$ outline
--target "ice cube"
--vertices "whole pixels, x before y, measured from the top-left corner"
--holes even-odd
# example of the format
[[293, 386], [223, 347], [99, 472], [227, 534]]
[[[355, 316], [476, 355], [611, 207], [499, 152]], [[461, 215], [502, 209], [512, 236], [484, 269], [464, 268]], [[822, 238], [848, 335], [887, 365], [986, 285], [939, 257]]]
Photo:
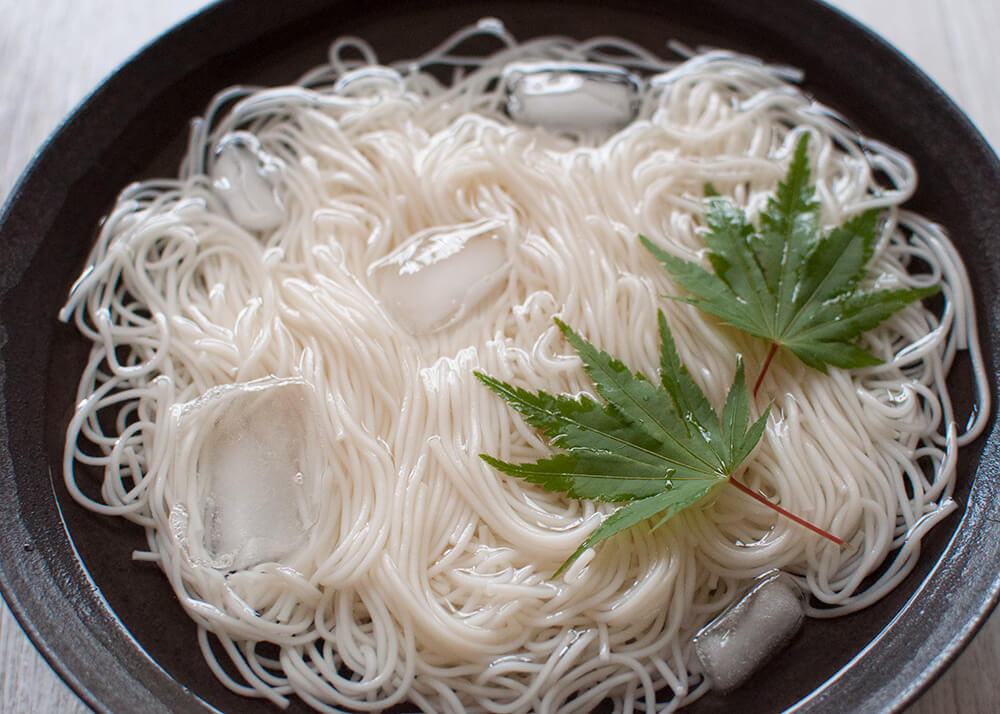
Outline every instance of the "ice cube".
[[[177, 409], [180, 443], [200, 445], [193, 455], [200, 503], [186, 505], [189, 510], [196, 510], [202, 533], [199, 543], [187, 542], [194, 558], [219, 569], [240, 570], [265, 561], [280, 561], [302, 543], [313, 520], [307, 495], [313, 484], [316, 466], [309, 461], [307, 441], [310, 437], [309, 414], [312, 407], [312, 390], [301, 380], [269, 378], [219, 387]], [[198, 435], [198, 439], [185, 438], [185, 433]]]
[[478, 221], [434, 227], [414, 234], [390, 254], [372, 264], [368, 270], [377, 294], [388, 312], [407, 330], [415, 335], [427, 335], [446, 328], [458, 322], [476, 307], [505, 280], [509, 266], [507, 258], [508, 223], [499, 219], [484, 219]]
[[803, 591], [792, 577], [778, 571], [771, 571], [759, 577], [745, 595], [698, 632], [694, 640], [696, 654], [715, 690], [725, 692], [740, 686], [759, 668], [789, 643], [800, 628], [804, 620]]
[[233, 132], [220, 141], [211, 168], [211, 178], [215, 192], [222, 198], [234, 220], [248, 230], [259, 231], [272, 230], [280, 225], [285, 217], [284, 208], [274, 189], [282, 164], [277, 158], [262, 150], [258, 138], [248, 132]]
[[594, 63], [552, 62], [519, 62], [506, 66], [503, 75], [507, 96], [507, 110], [511, 117], [520, 123], [543, 126], [551, 129], [577, 131], [618, 129], [631, 122], [637, 113], [639, 102], [639, 81], [634, 75], [618, 67]]

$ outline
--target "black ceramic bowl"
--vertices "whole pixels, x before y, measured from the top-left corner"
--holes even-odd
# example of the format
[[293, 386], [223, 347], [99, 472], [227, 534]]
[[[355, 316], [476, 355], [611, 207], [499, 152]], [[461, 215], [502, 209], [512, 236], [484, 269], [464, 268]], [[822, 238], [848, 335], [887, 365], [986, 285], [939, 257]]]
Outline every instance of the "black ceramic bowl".
[[[138, 178], [175, 173], [190, 117], [199, 113], [217, 90], [230, 84], [284, 84], [324, 60], [329, 40], [344, 33], [364, 36], [377, 48], [383, 61], [417, 54], [458, 27], [484, 16], [500, 17], [518, 38], [555, 33], [581, 37], [616, 33], [658, 51], [669, 37], [694, 45], [724, 46], [806, 70], [805, 89], [850, 117], [863, 132], [909, 152], [921, 173], [920, 189], [910, 206], [946, 226], [966, 260], [979, 302], [980, 328], [995, 393], [1000, 291], [1000, 166], [991, 150], [955, 106], [929, 80], [881, 40], [826, 6], [801, 0], [621, 0], [612, 10], [600, 2], [498, 1], [465, 3], [304, 0], [294, 3], [243, 0], [215, 5], [156, 42], [100, 87], [51, 140], [12, 194], [0, 227], [0, 584], [7, 602], [36, 645], [78, 694], [97, 711], [134, 712], [268, 711], [269, 705], [236, 697], [218, 684], [195, 650], [195, 631], [157, 569], [130, 561], [130, 551], [145, 544], [140, 530], [123, 521], [95, 516], [70, 500], [59, 478], [63, 435], [88, 345], [55, 316], [88, 251], [94, 229], [122, 186]], [[747, 685], [728, 696], [711, 694], [693, 704], [689, 712], [762, 711], [864, 711], [901, 709], [937, 676], [967, 643], [994, 605], [1000, 585], [1000, 508], [996, 424], [992, 420], [986, 434], [960, 454], [957, 496], [961, 509], [927, 538], [919, 565], [902, 585], [874, 607], [835, 621], [810, 621], [795, 642]], [[966, 364], [958, 366], [952, 383], [962, 409], [969, 410], [972, 388]]]

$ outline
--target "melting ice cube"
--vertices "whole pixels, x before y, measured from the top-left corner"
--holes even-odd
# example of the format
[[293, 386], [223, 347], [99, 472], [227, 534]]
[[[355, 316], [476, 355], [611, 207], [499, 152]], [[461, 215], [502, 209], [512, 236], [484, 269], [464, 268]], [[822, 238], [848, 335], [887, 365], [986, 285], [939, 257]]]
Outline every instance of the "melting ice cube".
[[211, 178], [215, 192], [222, 198], [234, 220], [248, 230], [262, 231], [275, 229], [284, 220], [285, 211], [275, 191], [275, 183], [282, 164], [279, 160], [261, 149], [259, 140], [252, 134], [245, 132], [232, 132], [219, 143], [211, 168]]
[[507, 96], [507, 111], [514, 120], [526, 124], [538, 125], [557, 130], [603, 130], [620, 128], [632, 121], [639, 107], [639, 81], [634, 75], [618, 67], [593, 63], [553, 62], [522, 62], [508, 65], [503, 74]]
[[374, 282], [376, 291], [389, 313], [413, 335], [430, 334], [456, 323], [471, 311], [505, 279], [508, 266], [506, 254], [507, 222], [497, 219], [484, 219], [479, 221], [431, 228], [415, 234], [390, 254], [371, 265], [368, 271]]
[[[269, 378], [215, 388], [177, 411], [181, 442], [201, 444], [194, 458], [201, 504], [188, 504], [188, 509], [198, 509], [205, 534], [198, 545], [190, 544], [196, 557], [202, 553], [211, 566], [226, 569], [243, 569], [264, 561], [279, 561], [299, 546], [314, 518], [306, 495], [314, 482], [316, 466], [308, 461], [309, 418], [312, 392], [302, 380]], [[199, 435], [195, 442], [182, 437], [185, 432]]]
[[804, 618], [803, 593], [799, 585], [789, 575], [776, 571], [763, 574], [742, 598], [731, 606], [700, 631], [694, 639], [695, 651], [715, 689], [721, 692], [729, 691], [741, 685], [762, 665], [790, 642], [801, 626]]

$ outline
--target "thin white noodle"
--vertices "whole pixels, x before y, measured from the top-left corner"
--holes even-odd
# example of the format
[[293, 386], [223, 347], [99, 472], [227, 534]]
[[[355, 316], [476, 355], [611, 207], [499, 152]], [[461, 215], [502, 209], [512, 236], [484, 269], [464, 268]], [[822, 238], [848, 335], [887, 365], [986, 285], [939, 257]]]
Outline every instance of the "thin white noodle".
[[[307, 73], [298, 87], [226, 90], [194, 124], [179, 178], [130, 185], [106, 219], [85, 270], [61, 314], [94, 343], [67, 436], [63, 473], [71, 495], [89, 509], [128, 518], [146, 528], [149, 548], [134, 557], [159, 563], [199, 630], [199, 647], [220, 681], [235, 692], [284, 704], [292, 693], [320, 711], [376, 711], [406, 698], [427, 711], [579, 711], [612, 697], [616, 711], [673, 711], [707, 691], [690, 636], [738, 597], [750, 579], [777, 566], [796, 574], [813, 595], [809, 615], [829, 618], [865, 607], [893, 588], [914, 567], [924, 532], [954, 509], [955, 450], [980, 435], [991, 408], [968, 280], [957, 252], [939, 227], [899, 207], [914, 191], [917, 175], [907, 156], [858, 134], [844, 120], [788, 84], [798, 72], [718, 50], [666, 62], [623, 40], [545, 38], [519, 44], [494, 20], [461, 31], [422, 57], [383, 68], [378, 92], [354, 90], [358, 70], [377, 63], [375, 51], [358, 38], [341, 38], [330, 49], [330, 64]], [[639, 526], [589, 552], [555, 581], [548, 576], [613, 506], [570, 500], [499, 475], [477, 459], [480, 452], [515, 461], [539, 458], [549, 447], [471, 376], [475, 368], [530, 389], [580, 393], [592, 387], [551, 321], [555, 314], [647, 376], [657, 369], [656, 309], [666, 310], [682, 357], [716, 406], [724, 399], [739, 352], [753, 375], [763, 362], [768, 345], [723, 327], [689, 306], [660, 298], [678, 290], [636, 239], [640, 232], [675, 254], [704, 261], [700, 196], [706, 180], [754, 214], [761, 211], [801, 133], [808, 131], [823, 220], [830, 225], [869, 207], [888, 209], [874, 267], [879, 285], [941, 284], [945, 303], [940, 315], [914, 304], [865, 337], [865, 346], [886, 361], [882, 366], [825, 376], [779, 354], [754, 409], [775, 399], [766, 434], [741, 479], [799, 515], [849, 540], [855, 549], [844, 552], [729, 488], [655, 532]], [[311, 490], [296, 495], [299, 510], [314, 517], [301, 547], [280, 562], [228, 569], [206, 561], [204, 535], [211, 527], [198, 460], [212, 434], [209, 409], [184, 408], [194, 426], [181, 431], [176, 411], [219, 386], [275, 377], [310, 385], [314, 437], [303, 446]], [[368, 267], [422, 229], [485, 218], [502, 217], [516, 237], [504, 244], [510, 272], [499, 293], [450, 329], [415, 337], [399, 328], [372, 281]], [[510, 124], [498, 76], [507, 62], [525, 59], [613, 61], [647, 74], [639, 118], [616, 135], [574, 137]], [[251, 132], [283, 167], [278, 188], [287, 220], [259, 236], [236, 225], [205, 175], [220, 140], [235, 131]], [[945, 379], [959, 350], [968, 350], [979, 396], [971, 420], [960, 434]], [[489, 57], [464, 57], [457, 48], [472, 35], [492, 35], [503, 48]], [[83, 475], [76, 465], [104, 470], [99, 496]], [[446, 87], [425, 69], [449, 67], [456, 78]], [[257, 642], [273, 642], [278, 658], [261, 655]], [[924, 274], [908, 272], [914, 259], [928, 266]]]

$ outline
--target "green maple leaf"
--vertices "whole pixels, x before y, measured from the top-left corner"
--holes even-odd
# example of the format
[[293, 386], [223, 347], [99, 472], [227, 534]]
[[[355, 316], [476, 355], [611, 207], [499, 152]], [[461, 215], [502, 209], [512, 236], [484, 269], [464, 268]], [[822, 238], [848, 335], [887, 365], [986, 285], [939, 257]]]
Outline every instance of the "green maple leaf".
[[480, 457], [501, 472], [577, 498], [616, 502], [632, 501], [609, 516], [556, 571], [557, 576], [587, 549], [613, 535], [648, 518], [659, 515], [657, 527], [677, 513], [708, 495], [713, 488], [727, 481], [758, 443], [766, 423], [767, 411], [749, 427], [749, 400], [741, 361], [720, 418], [679, 359], [663, 312], [658, 315], [661, 341], [660, 385], [654, 384], [640, 374], [633, 374], [623, 363], [591, 345], [561, 321], [555, 320], [565, 337], [577, 351], [604, 404], [590, 398], [530, 392], [476, 372], [478, 378], [519, 412], [563, 451], [533, 463], [512, 464], [484, 454]]
[[694, 297], [684, 300], [718, 317], [726, 324], [772, 341], [772, 354], [779, 346], [787, 348], [806, 364], [826, 374], [828, 364], [845, 369], [881, 364], [881, 360], [852, 342], [858, 336], [871, 329], [908, 304], [938, 292], [938, 286], [909, 289], [881, 290], [858, 289], [874, 250], [878, 211], [870, 210], [823, 234], [819, 224], [820, 205], [815, 199], [807, 157], [808, 135], [801, 137], [786, 176], [767, 205], [756, 230], [741, 210], [706, 187], [709, 258], [714, 274], [699, 265], [671, 255], [641, 236], [642, 242], [663, 265], [672, 277]]

